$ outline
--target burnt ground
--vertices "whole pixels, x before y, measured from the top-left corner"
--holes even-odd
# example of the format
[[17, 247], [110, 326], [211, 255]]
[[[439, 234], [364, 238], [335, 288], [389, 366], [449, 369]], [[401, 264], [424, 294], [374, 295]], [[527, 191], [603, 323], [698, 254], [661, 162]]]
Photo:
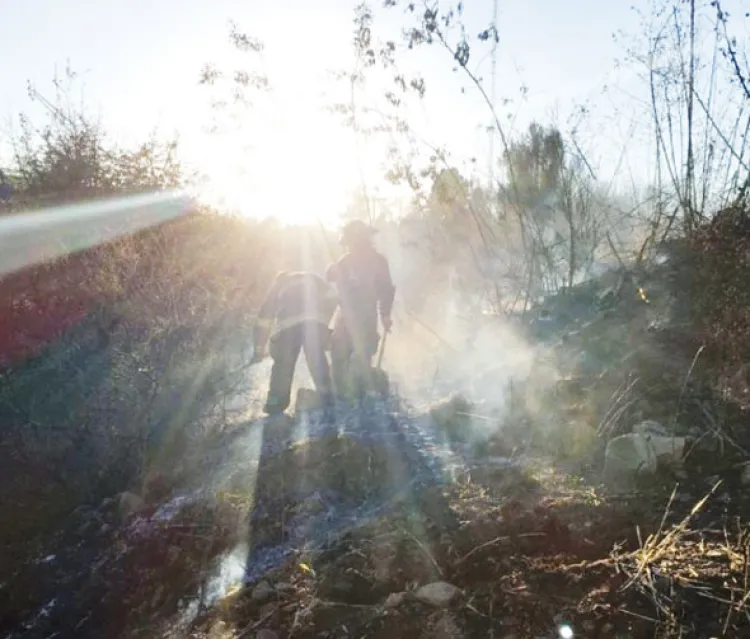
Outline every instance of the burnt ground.
[[[750, 596], [750, 542], [745, 527], [750, 504], [735, 469], [709, 476], [687, 467], [689, 480], [678, 483], [667, 473], [633, 489], [633, 494], [611, 494], [598, 484], [596, 471], [536, 456], [522, 457], [498, 446], [482, 454], [446, 484], [407, 485], [405, 478], [416, 462], [401, 455], [397, 446], [338, 437], [322, 437], [270, 455], [259, 470], [255, 497], [242, 491], [249, 467], [240, 467], [219, 489], [203, 492], [196, 501], [149, 505], [121, 521], [114, 502], [80, 512], [63, 527], [55, 544], [19, 549], [18, 569], [5, 574], [0, 591], [0, 631], [9, 638], [164, 637], [203, 639], [349, 637], [373, 638], [494, 637], [557, 637], [568, 624], [579, 637], [741, 637], [750, 632], [746, 604]], [[224, 585], [218, 602], [205, 595], [218, 562], [249, 536], [244, 522], [264, 502], [263, 516], [252, 520], [252, 542], [268, 547], [285, 540], [290, 551], [247, 583], [238, 575]], [[326, 508], [331, 494], [350, 509], [369, 497], [388, 507], [355, 519], [354, 525], [327, 537]], [[435, 606], [419, 600], [418, 588], [439, 581], [451, 584], [461, 591], [448, 605]], [[381, 488], [388, 485], [408, 488], [396, 492]], [[232, 447], [244, 456], [240, 438]], [[13, 557], [4, 548], [3, 566]], [[290, 538], [296, 521], [304, 525]]]
[[[406, 500], [387, 515], [354, 530], [314, 554], [297, 553], [262, 581], [234, 591], [195, 622], [189, 637], [296, 637], [430, 638], [439, 637], [559, 637], [568, 625], [578, 637], [676, 637], [743, 636], [750, 631], [746, 602], [750, 598], [748, 544], [739, 513], [748, 505], [708, 486], [676, 487], [666, 482], [636, 495], [613, 497], [540, 461], [522, 469], [500, 468], [480, 478], [462, 477], [454, 484], [421, 497], [418, 503]], [[417, 588], [440, 580], [460, 588], [460, 594], [448, 605], [438, 607], [418, 600]], [[432, 516], [438, 503], [449, 505], [443, 521]]]

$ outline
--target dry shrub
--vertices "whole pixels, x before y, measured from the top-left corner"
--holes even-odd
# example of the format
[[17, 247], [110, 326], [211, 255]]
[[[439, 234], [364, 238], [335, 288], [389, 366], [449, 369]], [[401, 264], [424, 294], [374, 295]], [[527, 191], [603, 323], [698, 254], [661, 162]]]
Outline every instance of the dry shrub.
[[3, 538], [18, 539], [54, 526], [59, 517], [84, 501], [94, 501], [125, 488], [139, 489], [140, 478], [156, 466], [178, 477], [182, 458], [216, 431], [207, 418], [224, 396], [231, 395], [242, 376], [252, 316], [276, 269], [279, 236], [263, 225], [229, 217], [196, 213], [5, 279], [0, 284], [9, 300], [29, 299], [27, 314], [6, 320], [13, 324], [9, 342], [17, 362], [0, 376], [0, 418], [5, 426], [0, 442], [0, 502], [16, 505], [19, 515], [15, 526], [2, 531]]
[[735, 370], [750, 359], [750, 288], [747, 283], [750, 263], [750, 210], [737, 206], [720, 212], [709, 224], [696, 232], [690, 241], [694, 261], [690, 270], [690, 285], [688, 289], [692, 298], [692, 320], [707, 348], [707, 357], [725, 374]]

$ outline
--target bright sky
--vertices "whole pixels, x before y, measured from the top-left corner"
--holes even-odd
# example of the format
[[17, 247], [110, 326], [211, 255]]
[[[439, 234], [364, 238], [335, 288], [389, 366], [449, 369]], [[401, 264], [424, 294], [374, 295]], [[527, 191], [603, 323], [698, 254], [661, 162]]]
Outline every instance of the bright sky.
[[[341, 213], [363, 176], [371, 192], [377, 185], [380, 147], [355, 142], [354, 135], [323, 110], [343, 90], [332, 83], [329, 71], [352, 68], [352, 23], [354, 0], [165, 0], [0, 0], [1, 116], [7, 119], [21, 111], [36, 113], [27, 98], [26, 85], [29, 80], [45, 95], [52, 95], [51, 77], [67, 63], [83, 77], [83, 102], [101, 117], [107, 130], [124, 140], [137, 141], [154, 129], [166, 135], [179, 131], [187, 160], [211, 174], [230, 203], [291, 219], [306, 215]], [[627, 73], [615, 72], [615, 60], [623, 51], [611, 38], [615, 30], [637, 31], [638, 23], [628, 0], [498, 0], [498, 44], [497, 99], [518, 98], [520, 85], [528, 87], [527, 101], [514, 107], [513, 127], [520, 131], [533, 119], [548, 121], [555, 116], [563, 126], [575, 105], [586, 102], [600, 115], [588, 125], [589, 138], [598, 140], [596, 160], [612, 167], [628, 135], [628, 124], [613, 113], [641, 90]], [[450, 73], [451, 60], [435, 49], [421, 58], [428, 87], [425, 103], [416, 111], [420, 133], [431, 143], [452, 149], [457, 161], [477, 154], [482, 171], [487, 166], [486, 135], [480, 128], [490, 120], [477, 95], [459, 75]], [[227, 38], [229, 19], [266, 44], [262, 59], [249, 58], [251, 65], [269, 75], [274, 91], [224, 137], [208, 135], [210, 91], [196, 82], [205, 63], [231, 68], [235, 58]], [[475, 34], [488, 26], [492, 18], [492, 0], [466, 0], [464, 13], [469, 32]], [[400, 9], [391, 9], [375, 22], [375, 31], [397, 36], [401, 21], [406, 24]], [[468, 65], [489, 82], [491, 64], [488, 47]], [[602, 95], [605, 83], [618, 88]]]

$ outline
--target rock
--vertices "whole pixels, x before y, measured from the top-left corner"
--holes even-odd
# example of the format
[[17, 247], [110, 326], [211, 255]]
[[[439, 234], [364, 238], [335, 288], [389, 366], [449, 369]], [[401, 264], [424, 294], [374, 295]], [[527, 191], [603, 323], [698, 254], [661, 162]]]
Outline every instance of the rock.
[[639, 433], [631, 433], [614, 438], [608, 442], [605, 452], [604, 477], [606, 482], [612, 484], [620, 484], [633, 479], [639, 475], [656, 473], [659, 465], [677, 467], [682, 460], [686, 444], [686, 439], [682, 437], [664, 437]]
[[257, 632], [254, 639], [278, 639], [279, 635], [275, 631], [268, 629], [262, 629]]
[[650, 441], [658, 462], [662, 464], [672, 465], [680, 463], [683, 457], [686, 446], [686, 438], [682, 437], [667, 437], [651, 436]]
[[276, 595], [276, 591], [267, 581], [260, 581], [254, 588], [252, 592], [252, 601], [259, 603], [267, 601]]
[[404, 592], [400, 592], [398, 593], [393, 593], [389, 594], [384, 603], [384, 609], [390, 609], [398, 607], [405, 601], [407, 594]]
[[743, 487], [747, 487], [750, 486], [750, 462], [743, 464], [740, 473], [740, 482]]
[[654, 420], [644, 420], [633, 427], [633, 433], [638, 433], [644, 435], [649, 435], [663, 437], [669, 437], [670, 433], [664, 425]]
[[655, 473], [657, 469], [657, 459], [648, 437], [637, 433], [633, 433], [616, 437], [609, 441], [605, 449], [604, 472], [604, 481], [613, 486], [624, 488], [626, 483], [635, 479], [638, 475]]
[[461, 594], [461, 590], [452, 584], [445, 582], [433, 582], [418, 589], [415, 594], [416, 599], [426, 604], [436, 607], [446, 607]]
[[118, 512], [122, 519], [126, 519], [140, 512], [145, 506], [145, 501], [138, 495], [129, 491], [125, 491], [120, 493], [117, 499], [118, 508]]

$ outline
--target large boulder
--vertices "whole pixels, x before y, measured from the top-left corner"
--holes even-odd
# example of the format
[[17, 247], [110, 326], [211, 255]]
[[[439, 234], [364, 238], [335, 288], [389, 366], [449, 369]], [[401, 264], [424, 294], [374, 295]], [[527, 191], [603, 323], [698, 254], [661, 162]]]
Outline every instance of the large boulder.
[[684, 454], [686, 439], [682, 437], [665, 437], [638, 432], [634, 432], [616, 437], [609, 441], [605, 449], [604, 472], [604, 479], [611, 487], [625, 489], [631, 486], [633, 481], [639, 477], [655, 474], [660, 467], [668, 466], [673, 467], [681, 461]]

